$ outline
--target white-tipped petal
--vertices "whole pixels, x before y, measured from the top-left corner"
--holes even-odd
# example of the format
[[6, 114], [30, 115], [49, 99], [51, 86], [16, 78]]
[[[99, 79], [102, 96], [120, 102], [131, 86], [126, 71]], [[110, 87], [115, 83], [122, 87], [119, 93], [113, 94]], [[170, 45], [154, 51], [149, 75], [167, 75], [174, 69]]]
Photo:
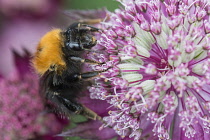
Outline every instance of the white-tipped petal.
[[121, 56], [120, 59], [121, 60], [123, 61], [126, 60], [132, 59], [134, 57], [128, 56]]
[[171, 66], [175, 67], [179, 66], [182, 62], [182, 60], [181, 56], [177, 58], [179, 59], [174, 61], [170, 59], [168, 59], [168, 62]]
[[126, 63], [121, 63], [123, 64], [119, 64], [116, 66], [122, 70], [141, 70], [139, 69], [143, 68], [143, 66], [138, 64]]
[[194, 65], [194, 67], [192, 69], [193, 72], [197, 74], [201, 75], [205, 74], [202, 72], [204, 72], [202, 66], [203, 68], [203, 63], [201, 63]]
[[168, 35], [164, 32], [162, 31], [160, 34], [155, 36], [156, 38], [157, 44], [164, 49], [167, 49], [168, 48], [167, 41], [166, 41], [168, 37]]
[[190, 53], [182, 52], [181, 56], [183, 64], [184, 63], [186, 63], [190, 61], [194, 58], [195, 54], [194, 50], [192, 53]]
[[125, 63], [129, 63], [136, 64], [143, 65], [144, 63], [141, 58], [136, 57], [134, 58], [125, 60]]
[[143, 82], [139, 85], [142, 87], [145, 94], [148, 93], [154, 89], [155, 81], [156, 80], [147, 80]]
[[143, 39], [138, 37], [139, 36], [134, 36], [136, 37], [132, 38], [132, 42], [133, 41], [135, 45], [143, 46], [145, 49], [150, 50], [151, 48], [149, 44], [144, 40]]
[[171, 30], [170, 29], [166, 23], [167, 23], [167, 19], [163, 14], [162, 17], [161, 17], [163, 21], [162, 26], [162, 32], [163, 30], [166, 34], [170, 35], [168, 34], [171, 34]]
[[136, 45], [138, 46], [136, 46], [137, 52], [138, 54], [142, 56], [149, 57], [150, 57], [150, 54], [148, 50], [141, 46]]
[[197, 80], [198, 80], [198, 78], [194, 76], [188, 76], [186, 77], [187, 85], [188, 87], [192, 88], [192, 83]]
[[133, 24], [134, 30], [135, 28], [136, 35], [133, 39], [133, 40], [137, 46], [138, 45], [145, 47], [145, 49], [150, 50], [151, 48], [151, 44], [155, 43], [155, 39], [154, 38], [151, 34], [152, 33], [142, 30], [138, 24], [134, 22]]
[[196, 60], [200, 60], [206, 57], [207, 55], [207, 51], [205, 51], [201, 48], [197, 48], [199, 49], [196, 49], [194, 59]]
[[128, 81], [130, 83], [129, 86], [132, 86], [137, 84], [141, 82], [138, 80], [140, 80], [144, 77], [140, 74], [134, 73], [132, 74], [126, 74], [121, 76]]

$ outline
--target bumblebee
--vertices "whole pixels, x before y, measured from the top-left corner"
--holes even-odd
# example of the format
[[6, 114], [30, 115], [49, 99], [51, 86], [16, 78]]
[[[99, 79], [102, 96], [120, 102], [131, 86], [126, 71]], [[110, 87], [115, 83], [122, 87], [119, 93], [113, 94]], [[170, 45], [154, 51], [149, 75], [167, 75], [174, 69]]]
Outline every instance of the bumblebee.
[[50, 102], [51, 105], [59, 110], [65, 114], [71, 114], [72, 112], [83, 115], [94, 120], [102, 118], [91, 110], [78, 102], [78, 98], [82, 93], [87, 81], [92, 78], [99, 75], [103, 71], [95, 71], [82, 73], [82, 65], [80, 65], [84, 63], [101, 64], [93, 60], [88, 59], [84, 59], [83, 56], [86, 50], [91, 50], [92, 47], [96, 45], [97, 41], [92, 32], [97, 32], [100, 30], [98, 28], [79, 22], [70, 25], [66, 30], [54, 29], [49, 32], [43, 36], [38, 44], [37, 49], [34, 56], [32, 60], [32, 64], [35, 69], [40, 76], [40, 92], [46, 102]]

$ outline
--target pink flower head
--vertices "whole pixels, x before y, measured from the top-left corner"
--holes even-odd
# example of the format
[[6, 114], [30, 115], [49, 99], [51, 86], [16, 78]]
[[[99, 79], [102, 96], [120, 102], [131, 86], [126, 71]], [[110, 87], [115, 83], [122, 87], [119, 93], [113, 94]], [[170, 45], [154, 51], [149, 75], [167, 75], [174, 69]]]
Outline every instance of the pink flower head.
[[124, 8], [118, 9], [113, 13], [109, 12], [109, 17], [107, 21], [102, 22], [101, 26], [103, 29], [101, 35], [98, 35], [98, 46], [107, 53], [107, 63], [112, 65], [108, 71], [98, 78], [96, 78], [96, 84], [90, 88], [91, 98], [105, 100], [113, 107], [109, 111], [109, 116], [104, 117], [105, 126], [110, 126], [123, 138], [127, 136], [136, 140], [143, 139], [159, 139], [164, 140], [175, 139], [173, 140], [188, 139], [195, 140], [202, 139], [206, 140], [210, 138], [210, 82], [210, 46], [210, 2], [207, 0], [117, 0], [122, 4]]
[[[0, 127], [1, 131], [0, 132], [0, 136], [2, 140], [6, 140], [29, 139], [35, 139], [39, 137], [46, 136], [55, 140], [58, 140], [62, 138], [54, 137], [53, 139], [52, 135], [59, 133], [62, 129], [64, 125], [57, 119], [55, 115], [44, 112], [44, 105], [39, 93], [38, 84], [38, 76], [32, 74], [30, 70], [29, 59], [30, 57], [28, 53], [24, 57], [17, 54], [18, 53], [13, 53], [15, 57], [15, 61], [16, 69], [8, 76], [0, 78], [0, 90], [1, 88], [0, 97]], [[42, 138], [45, 139], [45, 137]]]

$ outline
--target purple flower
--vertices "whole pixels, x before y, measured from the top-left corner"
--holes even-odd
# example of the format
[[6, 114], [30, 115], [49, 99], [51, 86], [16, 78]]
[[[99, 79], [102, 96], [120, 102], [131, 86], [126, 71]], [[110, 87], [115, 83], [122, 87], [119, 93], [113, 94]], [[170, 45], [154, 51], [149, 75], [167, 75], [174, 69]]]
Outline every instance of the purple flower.
[[52, 139], [57, 140], [62, 139], [57, 137], [52, 138], [52, 135], [59, 133], [62, 129], [65, 124], [58, 120], [56, 116], [52, 114], [44, 113], [44, 105], [38, 91], [38, 77], [34, 74], [30, 72], [29, 58], [31, 58], [27, 52], [24, 57], [14, 52], [16, 69], [12, 72], [6, 77], [2, 76], [0, 79], [1, 98], [0, 99], [0, 128], [1, 130], [0, 135], [1, 139], [5, 140], [28, 139], [35, 139], [38, 137], [42, 138], [42, 136], [49, 136], [42, 139], [47, 139], [51, 137]]
[[62, 137], [69, 136], [67, 137], [71, 136], [69, 137], [75, 136], [86, 139], [91, 140], [109, 140], [117, 136], [115, 132], [111, 128], [107, 128], [99, 129], [102, 124], [102, 122], [90, 120], [87, 120], [89, 121], [77, 123], [77, 126], [74, 128], [60, 134], [57, 136], [64, 136]]
[[89, 88], [91, 98], [96, 99], [105, 100], [113, 107], [107, 112], [110, 114], [102, 119], [107, 123], [103, 127], [110, 126], [123, 138], [127, 136], [136, 140], [143, 138], [148, 139], [162, 139], [166, 140], [171, 139], [177, 140], [184, 139], [205, 139], [209, 139], [210, 127], [210, 58], [210, 4], [208, 0], [118, 0], [124, 8], [115, 10], [114, 13], [109, 12], [109, 17], [102, 23], [101, 27], [103, 30], [98, 37], [98, 46], [94, 47], [99, 51], [107, 52], [100, 55], [90, 55], [89, 58], [107, 63], [97, 66], [93, 66], [93, 70], [108, 70], [95, 80], [96, 84]]

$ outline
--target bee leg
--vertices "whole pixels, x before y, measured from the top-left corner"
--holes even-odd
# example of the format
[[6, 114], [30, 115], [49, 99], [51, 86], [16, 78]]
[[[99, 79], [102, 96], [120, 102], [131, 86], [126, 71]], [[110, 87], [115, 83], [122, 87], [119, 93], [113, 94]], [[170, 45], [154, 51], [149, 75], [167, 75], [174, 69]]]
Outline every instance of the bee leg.
[[85, 63], [98, 64], [103, 64], [105, 63], [101, 63], [93, 60], [80, 58], [81, 57], [72, 56], [68, 59], [78, 62]]
[[75, 82], [81, 80], [90, 80], [95, 77], [98, 76], [99, 76], [100, 72], [101, 73], [105, 71], [95, 71], [91, 72], [88, 72], [80, 74], [76, 73], [72, 75], [71, 75], [66, 78], [65, 79], [66, 82]]
[[78, 29], [77, 27], [78, 31], [79, 33], [80, 31], [80, 33], [89, 31], [92, 32], [99, 32], [97, 31], [101, 30], [101, 29], [85, 24], [78, 24]]
[[91, 78], [93, 78], [99, 75], [100, 72], [96, 71], [92, 72], [89, 72], [83, 73], [79, 76], [81, 76], [81, 79], [85, 80]]
[[85, 24], [95, 24], [99, 23], [104, 19], [98, 18], [96, 19], [87, 19], [79, 20], [80, 23]]
[[89, 19], [79, 20], [79, 22], [81, 25], [79, 26], [84, 26], [89, 28], [85, 28], [88, 30], [92, 32], [96, 32], [100, 30], [101, 29], [88, 25], [91, 24], [96, 24], [101, 22], [103, 20], [99, 18], [97, 19]]
[[78, 28], [77, 26], [79, 32], [85, 32], [89, 31], [94, 32], [98, 32], [100, 29], [89, 25], [85, 24], [79, 22], [78, 24]]
[[78, 32], [84, 32], [88, 31], [95, 32], [99, 31], [100, 29], [86, 24], [81, 22], [77, 22], [75, 23], [74, 23], [70, 26], [66, 32], [71, 32], [73, 30], [78, 30]]
[[[93, 71], [93, 72], [86, 72], [86, 73], [82, 73], [82, 74], [80, 74], [80, 79], [83, 79], [83, 80], [90, 80], [95, 77], [94, 77], [99, 76], [100, 73], [104, 72], [104, 71]], [[106, 70], [105, 70], [106, 71]]]
[[83, 105], [82, 104], [83, 108], [79, 113], [80, 114], [85, 116], [91, 119], [96, 120], [101, 120], [101, 117], [96, 114], [95, 112], [88, 108]]
[[75, 82], [79, 82], [77, 81], [83, 80], [87, 81], [90, 80], [95, 77], [99, 76], [100, 73], [105, 71], [92, 71], [94, 72], [89, 72], [83, 73], [81, 74], [77, 73], [70, 75], [64, 79], [66, 82], [71, 82], [69, 83]]
[[55, 95], [59, 101], [61, 103], [69, 110], [75, 113], [76, 114], [84, 115], [84, 116], [94, 120], [99, 119], [97, 120], [101, 120], [101, 117], [96, 114], [95, 112], [88, 108], [83, 105], [80, 104], [74, 101], [71, 101], [59, 95]]
[[86, 27], [84, 28], [80, 28], [79, 31], [86, 31], [97, 32], [101, 29], [85, 24], [82, 24], [82, 26]]

